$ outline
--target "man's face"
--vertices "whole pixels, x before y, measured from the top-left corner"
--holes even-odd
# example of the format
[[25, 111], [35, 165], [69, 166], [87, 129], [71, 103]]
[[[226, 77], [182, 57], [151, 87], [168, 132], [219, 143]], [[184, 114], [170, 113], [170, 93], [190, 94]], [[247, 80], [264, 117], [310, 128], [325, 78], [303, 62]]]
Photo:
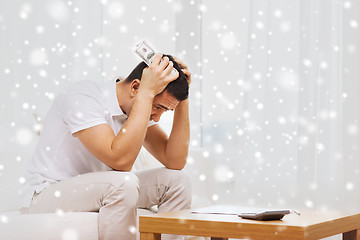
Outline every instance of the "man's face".
[[165, 112], [169, 110], [171, 110], [171, 111], [175, 109], [179, 102], [177, 99], [166, 91], [163, 91], [163, 92], [156, 96], [155, 97], [153, 102], [153, 106], [150, 118], [150, 120], [157, 122], [160, 120], [161, 115]]

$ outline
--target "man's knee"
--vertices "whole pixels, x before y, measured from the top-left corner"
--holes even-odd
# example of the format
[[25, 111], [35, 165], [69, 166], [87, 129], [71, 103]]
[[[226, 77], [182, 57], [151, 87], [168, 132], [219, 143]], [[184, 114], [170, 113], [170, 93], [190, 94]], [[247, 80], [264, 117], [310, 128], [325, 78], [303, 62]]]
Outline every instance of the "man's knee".
[[109, 179], [111, 184], [117, 187], [138, 188], [137, 189], [139, 188], [139, 180], [135, 174], [131, 172], [127, 172], [111, 171], [110, 173], [109, 171], [109, 175], [108, 179]]
[[171, 183], [173, 184], [177, 184], [183, 186], [185, 187], [183, 188], [189, 188], [191, 187], [190, 180], [188, 176], [184, 171], [180, 170], [176, 170], [168, 169], [164, 168], [167, 173], [167, 175], [169, 178]]
[[176, 189], [177, 192], [181, 193], [182, 197], [188, 201], [191, 202], [191, 184], [190, 180], [188, 176], [184, 171], [180, 170], [173, 170], [164, 168], [165, 174], [169, 180], [170, 186], [168, 187], [175, 189]]
[[110, 185], [111, 184], [110, 194], [114, 196], [123, 204], [136, 206], [138, 200], [139, 194], [139, 180], [136, 175], [131, 172], [120, 172], [114, 171], [109, 174]]

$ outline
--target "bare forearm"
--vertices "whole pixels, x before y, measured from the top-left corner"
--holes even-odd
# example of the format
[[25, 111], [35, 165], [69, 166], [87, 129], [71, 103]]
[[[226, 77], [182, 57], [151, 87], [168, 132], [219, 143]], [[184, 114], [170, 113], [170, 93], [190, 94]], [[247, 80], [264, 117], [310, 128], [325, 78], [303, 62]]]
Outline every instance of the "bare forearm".
[[166, 165], [170, 168], [181, 169], [185, 166], [188, 154], [189, 143], [190, 139], [190, 135], [189, 112], [189, 100], [181, 101], [175, 110], [173, 125], [171, 133], [167, 144], [165, 153], [166, 157]]
[[118, 156], [122, 156], [119, 161], [120, 169], [126, 171], [131, 170], [131, 169], [144, 141], [151, 112], [151, 108], [153, 99], [153, 96], [144, 92], [139, 91], [134, 101], [134, 104], [128, 119], [120, 131], [114, 139], [111, 147], [114, 154]]

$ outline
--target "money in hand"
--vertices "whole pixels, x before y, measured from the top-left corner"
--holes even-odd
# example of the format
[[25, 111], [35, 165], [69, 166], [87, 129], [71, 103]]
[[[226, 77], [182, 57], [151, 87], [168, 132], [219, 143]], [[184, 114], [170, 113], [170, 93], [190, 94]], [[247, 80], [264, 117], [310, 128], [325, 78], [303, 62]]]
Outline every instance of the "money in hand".
[[[143, 40], [138, 44], [136, 48], [135, 53], [140, 56], [145, 63], [149, 66], [151, 64], [156, 53], [153, 49], [147, 42]], [[173, 67], [171, 74], [176, 74], [178, 71], [174, 68]]]

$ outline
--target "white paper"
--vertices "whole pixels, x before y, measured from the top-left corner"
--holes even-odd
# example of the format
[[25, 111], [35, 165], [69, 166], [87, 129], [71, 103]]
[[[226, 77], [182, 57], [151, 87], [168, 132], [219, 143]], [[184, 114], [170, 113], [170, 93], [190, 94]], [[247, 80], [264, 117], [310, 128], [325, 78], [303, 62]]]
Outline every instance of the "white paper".
[[[259, 213], [265, 211], [276, 211], [280, 209], [273, 209], [257, 208], [242, 207], [238, 206], [230, 205], [216, 205], [214, 206], [200, 208], [192, 210], [192, 213], [211, 214], [217, 214], [232, 215], [236, 215], [244, 213]], [[281, 210], [285, 210], [283, 209], [281, 209]]]

